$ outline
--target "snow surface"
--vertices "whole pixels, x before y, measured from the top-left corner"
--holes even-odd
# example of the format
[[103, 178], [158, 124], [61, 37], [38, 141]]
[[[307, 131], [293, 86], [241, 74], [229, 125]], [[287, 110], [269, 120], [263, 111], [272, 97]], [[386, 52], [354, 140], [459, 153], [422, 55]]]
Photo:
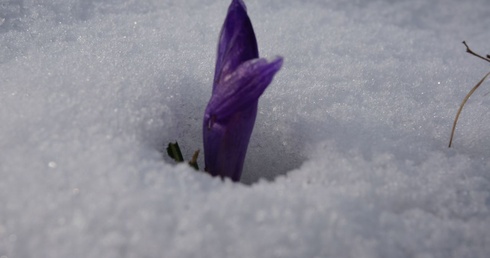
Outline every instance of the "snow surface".
[[187, 158], [201, 145], [201, 119], [211, 91], [217, 37], [230, 1], [200, 0], [39, 0], [0, 0], [0, 257], [420, 257], [489, 257], [490, 248], [490, 99], [487, 82], [467, 103], [457, 128], [453, 148], [447, 149], [452, 122], [463, 96], [489, 69], [489, 64], [467, 54], [461, 41], [465, 39], [476, 52], [490, 53], [490, 5], [487, 0], [391, 1], [278, 0], [246, 1], [263, 57], [283, 56], [286, 63], [260, 101], [258, 118], [252, 138], [241, 185], [192, 171], [187, 165], [177, 165], [160, 153], [168, 142], [178, 140]]

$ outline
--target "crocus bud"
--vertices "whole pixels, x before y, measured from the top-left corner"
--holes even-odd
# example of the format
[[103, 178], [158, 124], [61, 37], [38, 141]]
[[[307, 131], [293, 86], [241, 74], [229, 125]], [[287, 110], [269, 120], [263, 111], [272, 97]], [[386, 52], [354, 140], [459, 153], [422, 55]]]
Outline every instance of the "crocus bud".
[[258, 49], [254, 31], [243, 1], [239, 0], [232, 0], [228, 10], [228, 13], [220, 33], [212, 95], [205, 111], [203, 126], [203, 136], [205, 160], [205, 170], [212, 175], [230, 178], [239, 182], [247, 149], [257, 114], [258, 99], [269, 85], [277, 71], [281, 68], [283, 59], [279, 57], [270, 62], [262, 58], [258, 58]]

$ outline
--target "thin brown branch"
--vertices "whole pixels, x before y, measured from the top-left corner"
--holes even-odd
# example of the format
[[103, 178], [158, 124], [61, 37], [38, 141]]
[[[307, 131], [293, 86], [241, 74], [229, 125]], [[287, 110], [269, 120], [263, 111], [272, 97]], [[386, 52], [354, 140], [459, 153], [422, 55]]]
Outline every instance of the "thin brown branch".
[[488, 55], [485, 57], [482, 56], [472, 51], [469, 47], [465, 41], [461, 42], [467, 47], [466, 52], [471, 54], [484, 60], [488, 62], [490, 62], [490, 55]]
[[470, 97], [476, 90], [484, 81], [490, 74], [490, 72], [488, 72], [468, 93], [465, 97], [460, 106], [456, 115], [453, 125], [450, 138], [449, 147], [450, 148], [451, 147], [457, 122], [459, 118], [461, 112], [465, 104]]

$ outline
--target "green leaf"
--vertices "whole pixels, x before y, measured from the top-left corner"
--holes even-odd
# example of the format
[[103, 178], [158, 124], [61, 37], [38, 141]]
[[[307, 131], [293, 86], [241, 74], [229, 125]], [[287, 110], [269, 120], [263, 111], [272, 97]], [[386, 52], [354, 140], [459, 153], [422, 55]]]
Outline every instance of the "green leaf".
[[184, 161], [178, 142], [174, 142], [176, 143], [169, 143], [167, 148], [167, 152], [169, 156], [173, 159], [178, 162], [182, 162]]

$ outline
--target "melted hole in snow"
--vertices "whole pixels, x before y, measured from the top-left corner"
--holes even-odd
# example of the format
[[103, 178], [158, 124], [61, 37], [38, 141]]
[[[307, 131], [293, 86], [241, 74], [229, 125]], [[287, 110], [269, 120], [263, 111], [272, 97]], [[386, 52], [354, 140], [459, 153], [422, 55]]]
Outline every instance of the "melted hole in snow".
[[[302, 146], [300, 137], [285, 137], [283, 130], [274, 130], [272, 123], [265, 123], [270, 117], [259, 112], [249, 145], [240, 182], [249, 185], [263, 179], [271, 181], [280, 176], [285, 175], [290, 171], [298, 168], [306, 160], [300, 153]], [[165, 161], [171, 164], [176, 163], [168, 157], [166, 150], [168, 143], [178, 141], [184, 160], [189, 161], [196, 150], [200, 149], [201, 151], [197, 160], [200, 170], [204, 171], [204, 155], [202, 139], [202, 131], [204, 111], [209, 100], [211, 92], [211, 85], [200, 82], [191, 77], [181, 79], [173, 94], [173, 98], [167, 100], [173, 119], [173, 125], [170, 129], [167, 137], [160, 140], [157, 148], [162, 154]], [[272, 108], [265, 106], [263, 108], [264, 112], [272, 112]], [[163, 78], [159, 85], [164, 85], [170, 83]], [[189, 95], [189, 89], [196, 91]]]

